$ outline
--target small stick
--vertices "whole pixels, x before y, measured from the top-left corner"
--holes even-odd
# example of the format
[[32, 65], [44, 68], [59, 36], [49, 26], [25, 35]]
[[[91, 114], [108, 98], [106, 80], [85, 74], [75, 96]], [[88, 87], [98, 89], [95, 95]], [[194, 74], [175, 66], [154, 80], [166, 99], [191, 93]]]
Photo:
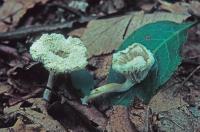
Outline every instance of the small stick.
[[200, 69], [200, 65], [196, 67], [189, 75], [190, 76], [186, 76], [188, 77], [183, 81], [182, 86], [193, 76], [195, 72], [196, 72]]
[[[196, 67], [187, 77], [181, 84], [181, 86], [182, 86], [186, 85], [185, 84], [194, 74], [196, 72], [200, 69], [200, 65]], [[183, 89], [182, 87], [181, 88], [177, 88], [173, 94], [175, 97], [179, 92], [179, 91]]]
[[60, 23], [52, 25], [48, 25], [34, 26], [23, 28], [18, 29], [14, 31], [6, 32], [0, 32], [0, 41], [10, 40], [21, 39], [27, 37], [28, 35], [32, 35], [37, 33], [46, 32], [51, 32], [57, 30], [68, 29], [70, 31], [71, 27], [72, 28], [74, 24], [75, 23], [79, 22], [77, 23], [83, 24], [93, 19], [95, 19], [98, 17], [81, 17], [80, 19], [74, 20], [73, 20], [69, 22]]
[[72, 27], [73, 23], [74, 22], [69, 22], [65, 23], [62, 23], [53, 25], [41, 26], [33, 26], [25, 28], [22, 28], [14, 31], [6, 32], [1, 32], [0, 35], [0, 40], [10, 40], [23, 38], [29, 35], [30, 35], [41, 32], [45, 32], [54, 31], [60, 29], [68, 28]]
[[68, 12], [72, 13], [77, 16], [80, 17], [83, 15], [81, 12], [75, 9], [70, 7], [65, 4], [56, 3], [53, 3], [48, 5], [49, 6], [56, 6], [63, 9], [68, 11]]
[[47, 84], [47, 88], [45, 90], [43, 94], [43, 99], [49, 102], [50, 100], [53, 88], [54, 79], [55, 77], [55, 73], [51, 71], [50, 71], [48, 80]]
[[169, 118], [165, 117], [161, 117], [160, 120], [167, 120], [171, 122], [183, 130], [185, 130], [184, 127], [180, 125], [176, 122]]

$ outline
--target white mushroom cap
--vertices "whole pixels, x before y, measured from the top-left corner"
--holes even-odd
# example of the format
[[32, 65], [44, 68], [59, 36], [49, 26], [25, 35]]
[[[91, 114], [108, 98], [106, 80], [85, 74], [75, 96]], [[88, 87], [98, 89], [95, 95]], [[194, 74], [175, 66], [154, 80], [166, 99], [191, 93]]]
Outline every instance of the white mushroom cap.
[[51, 34], [44, 34], [37, 40], [36, 40], [30, 48], [30, 52], [34, 60], [38, 61], [43, 63], [45, 68], [50, 71], [52, 71], [56, 73], [70, 73], [70, 72], [82, 69], [87, 65], [87, 54], [86, 56], [87, 49], [79, 38], [75, 38], [69, 37], [66, 40], [64, 36], [60, 34], [53, 33]]
[[154, 64], [155, 60], [152, 53], [141, 44], [137, 43], [134, 43], [125, 49], [121, 51], [117, 52], [113, 54], [112, 68], [116, 71], [124, 75], [129, 78], [134, 82], [132, 83], [138, 83], [142, 81], [147, 75], [153, 64]]

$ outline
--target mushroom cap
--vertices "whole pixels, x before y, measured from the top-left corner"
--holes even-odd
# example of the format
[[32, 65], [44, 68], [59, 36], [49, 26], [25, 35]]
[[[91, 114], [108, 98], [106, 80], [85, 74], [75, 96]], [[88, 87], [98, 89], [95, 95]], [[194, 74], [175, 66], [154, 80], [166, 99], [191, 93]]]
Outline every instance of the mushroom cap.
[[87, 65], [87, 49], [79, 38], [75, 38], [69, 37], [66, 40], [64, 36], [60, 34], [53, 33], [51, 34], [43, 34], [39, 39], [34, 42], [30, 48], [30, 55], [31, 53], [33, 59], [40, 62], [44, 64], [44, 66], [47, 70], [52, 71], [56, 73], [70, 73], [70, 72], [82, 69]]
[[142, 81], [147, 75], [153, 64], [154, 64], [155, 60], [152, 53], [145, 47], [142, 44], [138, 43], [134, 43], [125, 49], [121, 51], [117, 52], [113, 54], [112, 67], [114, 70], [122, 74], [131, 79], [134, 83], [138, 83]]

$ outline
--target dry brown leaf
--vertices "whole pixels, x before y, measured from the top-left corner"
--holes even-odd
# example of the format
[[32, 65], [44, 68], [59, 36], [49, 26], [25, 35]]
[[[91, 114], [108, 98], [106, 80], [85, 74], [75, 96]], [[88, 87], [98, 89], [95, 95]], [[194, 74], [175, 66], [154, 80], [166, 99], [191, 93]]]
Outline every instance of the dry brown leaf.
[[200, 17], [200, 2], [198, 1], [190, 1], [189, 3], [183, 2], [169, 3], [165, 1], [161, 0], [158, 0], [158, 1], [161, 5], [160, 4], [160, 9], [166, 10], [171, 12], [174, 13], [186, 14], [190, 14]]
[[162, 0], [158, 0], [161, 5], [160, 4], [160, 9], [166, 10], [172, 12], [173, 13], [188, 14], [189, 14], [188, 11], [190, 5], [188, 3], [184, 2], [177, 2], [173, 4]]
[[114, 49], [116, 48], [112, 48], [117, 46], [114, 46], [122, 42], [123, 39], [122, 38], [124, 32], [132, 16], [131, 15], [127, 15], [125, 16], [107, 19], [94, 20], [89, 23], [85, 32], [82, 37], [82, 39], [88, 49], [89, 58], [90, 57], [94, 55], [97, 55], [109, 53]]
[[189, 9], [193, 15], [195, 15], [199, 17], [200, 17], [200, 2], [198, 1], [191, 1], [190, 4], [190, 8]]
[[156, 12], [152, 14], [144, 14], [144, 12], [134, 12], [127, 15], [117, 17], [105, 19], [94, 20], [89, 23], [86, 30], [81, 39], [82, 39], [88, 49], [89, 54], [89, 58], [93, 56], [110, 53], [118, 47], [119, 47], [123, 40], [127, 38], [132, 32], [144, 25], [150, 23], [163, 20], [168, 20], [180, 23], [184, 20], [190, 16], [188, 15], [179, 14], [175, 14], [160, 12]]
[[126, 107], [120, 106], [114, 106], [112, 112], [111, 111], [110, 116], [106, 129], [109, 132], [132, 132], [136, 131], [134, 127], [131, 123], [129, 117], [128, 111]]
[[[112, 60], [112, 54], [108, 54], [108, 55], [99, 56], [95, 57], [92, 57], [89, 61], [89, 65], [91, 65], [96, 68], [94, 71], [95, 78], [100, 79], [98, 80], [103, 80], [103, 82], [100, 83], [105, 83], [104, 80], [105, 80], [109, 72]], [[104, 85], [102, 84], [97, 84], [100, 85]]]
[[74, 101], [66, 100], [68, 104], [69, 104], [76, 110], [92, 122], [93, 122], [97, 124], [99, 129], [104, 130], [107, 122], [107, 120], [102, 113], [98, 111], [95, 107], [91, 106], [93, 107], [89, 107], [79, 104], [79, 103]]
[[11, 86], [7, 84], [0, 84], [0, 94], [2, 94], [10, 90], [11, 88]]
[[80, 27], [82, 28], [75, 29], [68, 33], [68, 35], [77, 37], [81, 37], [83, 34], [86, 28], [84, 27]]
[[34, 5], [38, 3], [42, 3], [43, 4], [47, 2], [49, 0], [5, 0], [4, 3], [0, 9], [0, 32], [4, 32], [13, 27], [16, 26], [20, 19], [26, 12], [29, 9], [33, 7], [34, 7]]
[[[62, 132], [67, 131], [58, 121], [54, 119], [49, 115], [48, 115], [46, 111], [41, 111], [46, 109], [37, 107], [37, 104], [44, 104], [45, 101], [41, 99], [33, 99], [36, 101], [40, 101], [38, 102], [34, 102], [32, 108], [25, 108], [21, 109], [20, 106], [20, 104], [7, 108], [4, 109], [5, 116], [6, 115], [17, 115], [28, 118], [28, 120], [30, 120], [32, 124], [33, 125], [41, 127], [39, 128], [43, 128], [47, 131], [60, 131]], [[18, 124], [16, 124], [15, 128], [17, 127], [18, 129], [23, 126], [18, 126], [23, 124], [20, 123]], [[27, 129], [31, 128], [30, 126], [26, 126]], [[36, 109], [42, 112], [41, 113], [37, 111], [34, 110]], [[23, 127], [25, 127], [24, 125]]]
[[199, 118], [195, 118], [190, 112], [186, 106], [184, 106], [178, 109], [171, 109], [171, 110], [159, 113], [158, 118], [158, 122], [159, 122], [157, 126], [155, 127], [158, 127], [158, 131], [162, 131], [171, 132], [171, 131], [178, 132], [198, 132], [200, 128], [199, 123], [200, 125], [200, 116]]
[[143, 103], [142, 101], [137, 98], [136, 98], [134, 102], [134, 104], [129, 111], [129, 117], [131, 121], [135, 126], [136, 128], [139, 132], [141, 131], [141, 132], [146, 130], [146, 127], [149, 125], [147, 124], [149, 120], [150, 115], [151, 114], [147, 115], [148, 106], [144, 104]]
[[[172, 85], [168, 87], [167, 85], [164, 89], [161, 89], [151, 100], [149, 104], [150, 108], [151, 106], [152, 112], [154, 112], [158, 113], [164, 111], [168, 111], [172, 109], [175, 109], [182, 106], [186, 105], [188, 104], [184, 101], [183, 101], [182, 97], [178, 96], [180, 95], [174, 96], [174, 93], [176, 89], [176, 87], [178, 87], [182, 84], [175, 84], [173, 85], [172, 83]], [[170, 85], [169, 83], [168, 85]]]
[[155, 5], [154, 3], [146, 4], [146, 3], [140, 6], [140, 8], [145, 12], [151, 12], [153, 9]]
[[14, 125], [13, 127], [1, 129], [1, 131], [5, 131], [6, 132], [10, 131], [21, 132], [36, 132], [34, 131], [42, 132], [46, 132], [46, 130], [40, 126], [35, 124], [33, 125], [28, 125], [23, 122], [21, 118], [18, 118], [18, 119]]

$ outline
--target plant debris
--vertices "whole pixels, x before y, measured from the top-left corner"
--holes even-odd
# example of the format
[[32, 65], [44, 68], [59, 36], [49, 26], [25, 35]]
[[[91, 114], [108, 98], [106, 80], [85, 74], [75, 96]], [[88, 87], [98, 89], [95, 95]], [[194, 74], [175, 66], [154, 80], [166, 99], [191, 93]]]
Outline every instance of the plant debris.
[[[200, 2], [195, 0], [174, 0], [173, 2], [161, 0], [154, 1], [140, 0], [133, 1], [129, 0], [71, 0], [67, 1], [57, 0], [4, 0], [0, 2], [0, 131], [5, 132], [12, 131], [29, 132], [39, 131], [43, 132], [50, 131], [101, 132], [99, 131], [118, 132], [122, 132], [147, 131], [151, 132], [158, 131], [174, 131], [187, 132], [200, 131], [200, 88], [200, 44], [200, 24], [197, 23], [193, 28], [189, 30], [188, 39], [181, 50], [182, 62], [175, 73], [166, 84], [162, 86], [162, 89], [156, 93], [147, 105], [142, 99], [130, 97], [134, 102], [129, 107], [117, 106], [110, 106], [108, 100], [102, 101], [103, 96], [87, 106], [81, 104], [81, 98], [92, 89], [106, 84], [109, 74], [112, 61], [112, 56], [115, 51], [130, 34], [146, 24], [162, 20], [167, 20], [179, 23], [190, 21], [200, 21]], [[41, 63], [33, 61], [29, 52], [30, 45], [43, 33], [58, 33], [62, 34], [66, 37], [71, 36], [81, 38], [88, 50], [88, 64], [84, 70], [74, 73], [69, 76], [63, 75], [56, 76], [54, 89], [52, 92], [52, 99], [48, 103], [41, 98], [46, 85], [48, 77], [48, 72]], [[83, 94], [80, 89], [90, 89]]]

